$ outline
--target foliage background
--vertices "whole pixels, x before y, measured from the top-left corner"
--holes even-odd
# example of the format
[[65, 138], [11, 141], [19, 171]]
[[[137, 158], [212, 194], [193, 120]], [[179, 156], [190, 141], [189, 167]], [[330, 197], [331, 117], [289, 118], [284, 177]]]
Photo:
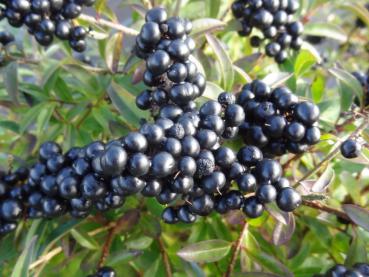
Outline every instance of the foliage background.
[[[369, 250], [369, 173], [368, 169], [369, 151], [365, 146], [362, 157], [352, 161], [344, 160], [336, 151], [333, 159], [317, 168], [318, 163], [362, 123], [369, 120], [365, 109], [355, 113], [351, 109], [355, 95], [362, 98], [363, 90], [350, 72], [357, 70], [366, 71], [369, 66], [369, 28], [357, 29], [354, 24], [358, 15], [369, 27], [369, 14], [363, 7], [364, 1], [302, 0], [299, 12], [305, 23], [306, 34], [321, 36], [325, 39], [317, 47], [307, 43], [281, 67], [249, 46], [249, 39], [239, 37], [236, 31], [239, 27], [229, 12], [230, 0], [156, 0], [155, 4], [166, 5], [171, 12], [194, 20], [194, 35], [198, 46], [195, 55], [209, 81], [204, 98], [215, 98], [222, 90], [235, 91], [243, 84], [255, 78], [263, 79], [274, 86], [284, 83], [302, 98], [310, 98], [321, 107], [322, 141], [308, 153], [298, 157], [287, 155], [281, 158], [287, 176], [294, 183], [311, 170], [318, 169], [301, 184], [311, 199], [322, 199], [323, 204], [339, 210], [343, 204], [356, 204], [342, 207], [358, 225], [344, 225], [333, 214], [302, 206], [292, 215], [280, 214], [270, 206], [271, 212], [256, 220], [248, 220], [245, 228], [243, 214], [235, 212], [222, 217], [216, 214], [199, 220], [193, 225], [164, 225], [159, 218], [163, 208], [155, 200], [131, 197], [121, 209], [104, 214], [96, 214], [82, 221], [66, 217], [55, 221], [37, 220], [21, 224], [15, 233], [0, 239], [0, 276], [85, 276], [95, 268], [112, 222], [120, 221], [120, 227], [113, 240], [107, 262], [117, 270], [119, 276], [166, 276], [165, 257], [169, 257], [169, 263], [174, 276], [219, 276], [225, 273], [230, 263], [234, 244], [241, 235], [242, 241], [239, 258], [235, 266], [235, 273], [260, 271], [282, 276], [309, 276], [324, 271], [335, 263], [367, 262]], [[48, 140], [56, 140], [66, 150], [73, 146], [81, 146], [97, 139], [106, 140], [124, 135], [138, 127], [141, 119], [150, 116], [134, 107], [134, 98], [144, 87], [140, 81], [143, 68], [143, 63], [129, 55], [135, 37], [92, 23], [94, 31], [85, 56], [73, 54], [68, 46], [59, 42], [46, 49], [40, 48], [24, 29], [10, 29], [17, 39], [2, 57], [2, 80], [0, 84], [0, 161], [3, 169], [33, 162], [40, 144]], [[117, 1], [114, 8], [103, 0], [98, 0], [94, 10], [106, 19], [138, 30], [142, 24], [144, 11], [154, 1], [144, 0]], [[363, 143], [368, 142], [368, 129], [362, 133]], [[234, 142], [231, 147], [238, 148], [241, 142]], [[80, 24], [89, 25], [88, 20], [80, 20]], [[2, 28], [10, 28], [2, 21]]]

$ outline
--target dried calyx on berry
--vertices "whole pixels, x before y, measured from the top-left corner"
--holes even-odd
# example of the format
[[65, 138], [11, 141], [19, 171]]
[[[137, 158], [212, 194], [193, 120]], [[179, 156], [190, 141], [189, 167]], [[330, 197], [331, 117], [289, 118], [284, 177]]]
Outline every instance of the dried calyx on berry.
[[72, 20], [77, 18], [82, 12], [84, 6], [92, 6], [95, 2], [95, 0], [69, 0], [65, 1], [59, 0], [9, 0], [0, 2], [0, 9], [1, 19], [6, 19], [11, 26], [18, 28], [25, 26], [30, 34], [33, 35], [36, 40], [40, 45], [45, 46], [51, 45], [55, 37], [68, 41], [72, 49], [78, 52], [83, 52], [86, 47], [86, 42], [85, 40], [88, 33], [87, 29], [81, 26], [76, 26], [72, 24]]
[[[239, 36], [251, 36], [250, 41], [251, 46], [256, 47], [260, 47], [263, 42], [265, 43], [265, 53], [269, 56], [274, 58], [277, 63], [283, 63], [288, 57], [288, 49], [300, 50], [303, 42], [301, 36], [304, 29], [303, 24], [299, 21], [294, 21], [294, 14], [299, 10], [300, 4], [298, 0], [250, 0], [246, 1], [242, 0], [237, 0], [232, 5], [232, 11], [234, 16], [240, 21], [242, 28], [239, 32]], [[262, 34], [261, 36], [252, 35], [254, 29], [258, 29]]]
[[164, 109], [166, 107], [174, 104], [184, 109], [195, 107], [193, 100], [202, 95], [205, 89], [206, 82], [205, 77], [199, 72], [195, 63], [191, 61], [191, 54], [195, 49], [195, 42], [189, 35], [192, 29], [192, 24], [189, 20], [178, 17], [170, 17], [169, 19], [165, 9], [158, 7], [148, 11], [146, 15], [146, 22], [142, 27], [140, 32], [136, 39], [135, 54], [140, 58], [146, 60], [146, 69], [143, 75], [143, 81], [150, 89], [143, 91], [137, 98], [136, 102], [139, 108], [144, 109], [153, 109], [155, 106]]
[[265, 83], [259, 80], [256, 80], [251, 83], [244, 85], [237, 98], [237, 103], [242, 106], [245, 112], [245, 120], [240, 127], [240, 134], [246, 144], [253, 145], [260, 147], [264, 153], [273, 156], [279, 156], [289, 152], [297, 154], [307, 151], [308, 147], [319, 142], [320, 138], [320, 131], [317, 125], [319, 118], [319, 108], [313, 103], [306, 101], [299, 101], [298, 97], [291, 92], [287, 87], [279, 87], [272, 89]]

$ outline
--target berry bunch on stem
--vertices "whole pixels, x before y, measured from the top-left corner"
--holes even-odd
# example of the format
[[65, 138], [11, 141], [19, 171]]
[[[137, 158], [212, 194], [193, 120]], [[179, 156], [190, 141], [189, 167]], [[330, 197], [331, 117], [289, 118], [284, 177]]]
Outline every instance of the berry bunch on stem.
[[40, 45], [45, 46], [51, 45], [55, 37], [69, 42], [72, 49], [78, 52], [83, 52], [86, 47], [86, 43], [85, 39], [88, 33], [86, 28], [74, 24], [73, 20], [79, 17], [84, 6], [92, 6], [96, 0], [70, 0], [66, 1], [60, 0], [2, 0], [0, 3], [0, 19], [6, 18], [9, 24], [15, 28], [19, 28], [25, 26], [30, 34], [33, 35], [36, 40]]
[[265, 52], [269, 57], [273, 57], [277, 63], [284, 63], [288, 57], [288, 49], [299, 51], [303, 42], [301, 35], [304, 29], [303, 25], [300, 21], [295, 21], [293, 16], [298, 10], [301, 4], [296, 0], [237, 0], [232, 5], [232, 11], [234, 16], [240, 21], [242, 29], [238, 32], [240, 36], [251, 36], [250, 41], [252, 47], [259, 47], [265, 42]]

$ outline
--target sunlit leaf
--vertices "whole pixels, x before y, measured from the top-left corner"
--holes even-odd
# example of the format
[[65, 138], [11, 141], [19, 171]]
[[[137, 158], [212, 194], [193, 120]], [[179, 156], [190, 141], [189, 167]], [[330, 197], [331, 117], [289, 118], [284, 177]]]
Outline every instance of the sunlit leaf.
[[225, 257], [231, 249], [231, 243], [226, 241], [220, 240], [212, 240], [208, 241], [202, 241], [185, 247], [178, 251], [177, 254], [179, 256], [183, 259], [190, 262], [204, 263], [208, 263], [218, 261]]

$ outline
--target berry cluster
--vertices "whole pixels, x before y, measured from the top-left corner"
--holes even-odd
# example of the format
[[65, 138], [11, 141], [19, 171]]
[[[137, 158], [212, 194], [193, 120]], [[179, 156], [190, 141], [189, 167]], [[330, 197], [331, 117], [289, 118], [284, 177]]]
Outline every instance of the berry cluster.
[[84, 51], [86, 47], [85, 39], [88, 32], [83, 26], [74, 26], [72, 20], [77, 18], [81, 13], [84, 6], [92, 6], [96, 0], [8, 0], [0, 0], [0, 19], [7, 18], [9, 24], [14, 27], [18, 28], [24, 25], [27, 27], [29, 33], [33, 35], [38, 43], [43, 46], [50, 46], [55, 36], [60, 39], [69, 41], [69, 44], [73, 50], [80, 52]]
[[189, 20], [176, 17], [168, 18], [167, 13], [163, 8], [158, 7], [148, 11], [146, 15], [146, 21], [136, 39], [135, 53], [140, 58], [145, 59], [146, 63], [146, 70], [143, 76], [143, 80], [146, 85], [153, 88], [143, 91], [137, 98], [136, 104], [142, 109], [150, 109], [156, 106], [161, 106], [168, 103], [172, 103], [184, 108], [188, 107], [192, 108], [196, 105], [191, 101], [203, 94], [205, 87], [205, 79], [203, 75], [199, 73], [195, 64], [190, 61], [190, 56], [195, 48], [195, 42], [189, 35], [192, 29], [192, 24]]
[[[237, 99], [233, 94], [224, 92], [220, 94], [217, 101], [213, 100], [206, 102], [198, 109], [191, 104], [197, 95], [177, 101], [171, 92], [175, 88], [184, 84], [201, 89], [205, 89], [205, 78], [201, 75], [195, 74], [197, 80], [202, 79], [201, 83], [175, 82], [168, 81], [165, 88], [169, 95], [169, 102], [155, 103], [158, 109], [153, 123], [143, 123], [139, 130], [121, 138], [105, 143], [97, 141], [81, 148], [75, 147], [63, 154], [59, 145], [52, 142], [43, 143], [39, 151], [39, 161], [30, 169], [4, 175], [3, 179], [7, 184], [2, 191], [0, 209], [0, 224], [4, 234], [13, 230], [20, 218], [53, 218], [68, 213], [74, 217], [85, 217], [95, 210], [104, 211], [122, 206], [126, 197], [138, 193], [146, 197], [155, 197], [160, 204], [172, 206], [164, 210], [162, 216], [165, 222], [172, 223], [179, 221], [187, 223], [195, 222], [197, 216], [206, 216], [214, 210], [220, 213], [235, 209], [242, 209], [247, 216], [253, 218], [260, 216], [263, 212], [265, 204], [275, 201], [280, 209], [287, 212], [292, 211], [300, 205], [301, 197], [289, 184], [288, 180], [282, 177], [282, 168], [278, 162], [264, 157], [262, 151], [256, 146], [246, 146], [240, 149], [237, 154], [230, 148], [222, 146], [223, 140], [235, 137], [249, 115], [242, 106], [236, 103]], [[159, 8], [150, 10], [147, 15], [147, 22], [141, 30], [141, 36], [147, 33], [146, 26], [159, 16], [164, 18], [165, 11]], [[258, 84], [263, 84], [257, 80], [250, 88], [257, 99], [266, 99]], [[311, 119], [311, 114], [306, 114], [296, 108], [296, 114], [303, 123]], [[246, 107], [245, 99], [241, 93], [237, 100]], [[175, 17], [176, 24], [185, 21]], [[167, 24], [169, 29], [171, 19], [167, 19]], [[193, 71], [197, 73], [197, 68], [193, 64]], [[139, 107], [143, 108], [142, 103], [137, 101]], [[9, 178], [17, 180], [10, 183]]]
[[250, 40], [251, 46], [258, 47], [266, 40], [265, 52], [268, 56], [273, 57], [277, 63], [283, 63], [288, 57], [288, 49], [298, 50], [301, 48], [303, 41], [301, 37], [304, 28], [301, 22], [293, 20], [293, 16], [297, 11], [299, 9], [300, 5], [298, 0], [236, 0], [232, 6], [232, 11], [234, 15], [240, 22], [242, 26], [242, 30], [238, 32], [242, 36], [250, 36], [253, 30], [254, 29], [258, 29], [262, 34], [252, 36]]
[[15, 39], [13, 35], [13, 34], [10, 33], [6, 31], [1, 31], [0, 34], [0, 43], [2, 46], [6, 46], [10, 43], [14, 41]]
[[105, 267], [107, 266], [99, 268], [99, 270], [94, 274], [86, 276], [88, 277], [116, 277], [117, 275], [114, 269], [110, 267]]
[[[261, 150], [254, 146], [247, 146], [241, 149], [237, 155], [229, 148], [219, 145], [227, 127], [236, 128], [244, 119], [243, 109], [233, 102], [223, 105], [216, 101], [208, 101], [198, 110], [184, 112], [177, 106], [170, 104], [163, 106], [159, 116], [154, 123], [144, 123], [138, 132], [131, 132], [127, 136], [105, 143], [97, 141], [81, 148], [74, 147], [63, 155], [58, 144], [51, 142], [44, 143], [39, 149], [39, 160], [29, 171], [22, 169], [6, 175], [2, 179], [0, 213], [1, 230], [3, 234], [15, 229], [19, 218], [55, 218], [67, 213], [74, 217], [85, 217], [95, 210], [104, 211], [122, 206], [127, 196], [139, 193], [147, 197], [155, 197], [160, 204], [185, 203], [176, 208], [167, 208], [163, 213], [163, 219], [170, 224], [179, 220], [189, 223], [194, 221], [197, 215], [206, 216], [214, 210], [223, 213], [231, 209], [243, 209], [247, 216], [256, 217], [262, 215], [264, 204], [276, 200], [281, 210], [291, 211], [301, 204], [301, 196], [289, 187], [287, 179], [281, 178], [282, 170], [278, 162], [268, 159], [264, 159]], [[235, 99], [229, 94], [221, 94], [221, 99]], [[238, 188], [232, 188], [233, 179], [237, 182]], [[254, 193], [244, 199], [243, 193]]]
[[[353, 72], [352, 74], [359, 82], [362, 85], [364, 94], [364, 103], [365, 107], [369, 105], [369, 69], [368, 72], [366, 74], [362, 72]], [[355, 98], [355, 102], [358, 106], [359, 104], [359, 100]]]
[[351, 159], [356, 158], [360, 155], [361, 151], [361, 144], [359, 144], [356, 140], [352, 139], [348, 139], [342, 143], [340, 147], [341, 155], [348, 159]]
[[305, 101], [300, 102], [297, 96], [292, 93], [287, 87], [279, 87], [272, 90], [268, 85], [261, 81], [256, 80], [251, 83], [244, 86], [238, 96], [237, 103], [243, 107], [246, 115], [246, 120], [240, 127], [240, 133], [246, 144], [253, 145], [260, 147], [264, 153], [274, 156], [278, 156], [284, 154], [288, 151], [295, 154], [302, 153], [306, 151], [309, 145], [313, 145], [320, 141], [320, 130], [316, 125], [319, 118], [319, 108], [312, 103]]
[[336, 265], [331, 268], [324, 274], [314, 275], [314, 277], [369, 277], [369, 264], [365, 263], [357, 263], [351, 268], [349, 268], [343, 265], [339, 264]]

